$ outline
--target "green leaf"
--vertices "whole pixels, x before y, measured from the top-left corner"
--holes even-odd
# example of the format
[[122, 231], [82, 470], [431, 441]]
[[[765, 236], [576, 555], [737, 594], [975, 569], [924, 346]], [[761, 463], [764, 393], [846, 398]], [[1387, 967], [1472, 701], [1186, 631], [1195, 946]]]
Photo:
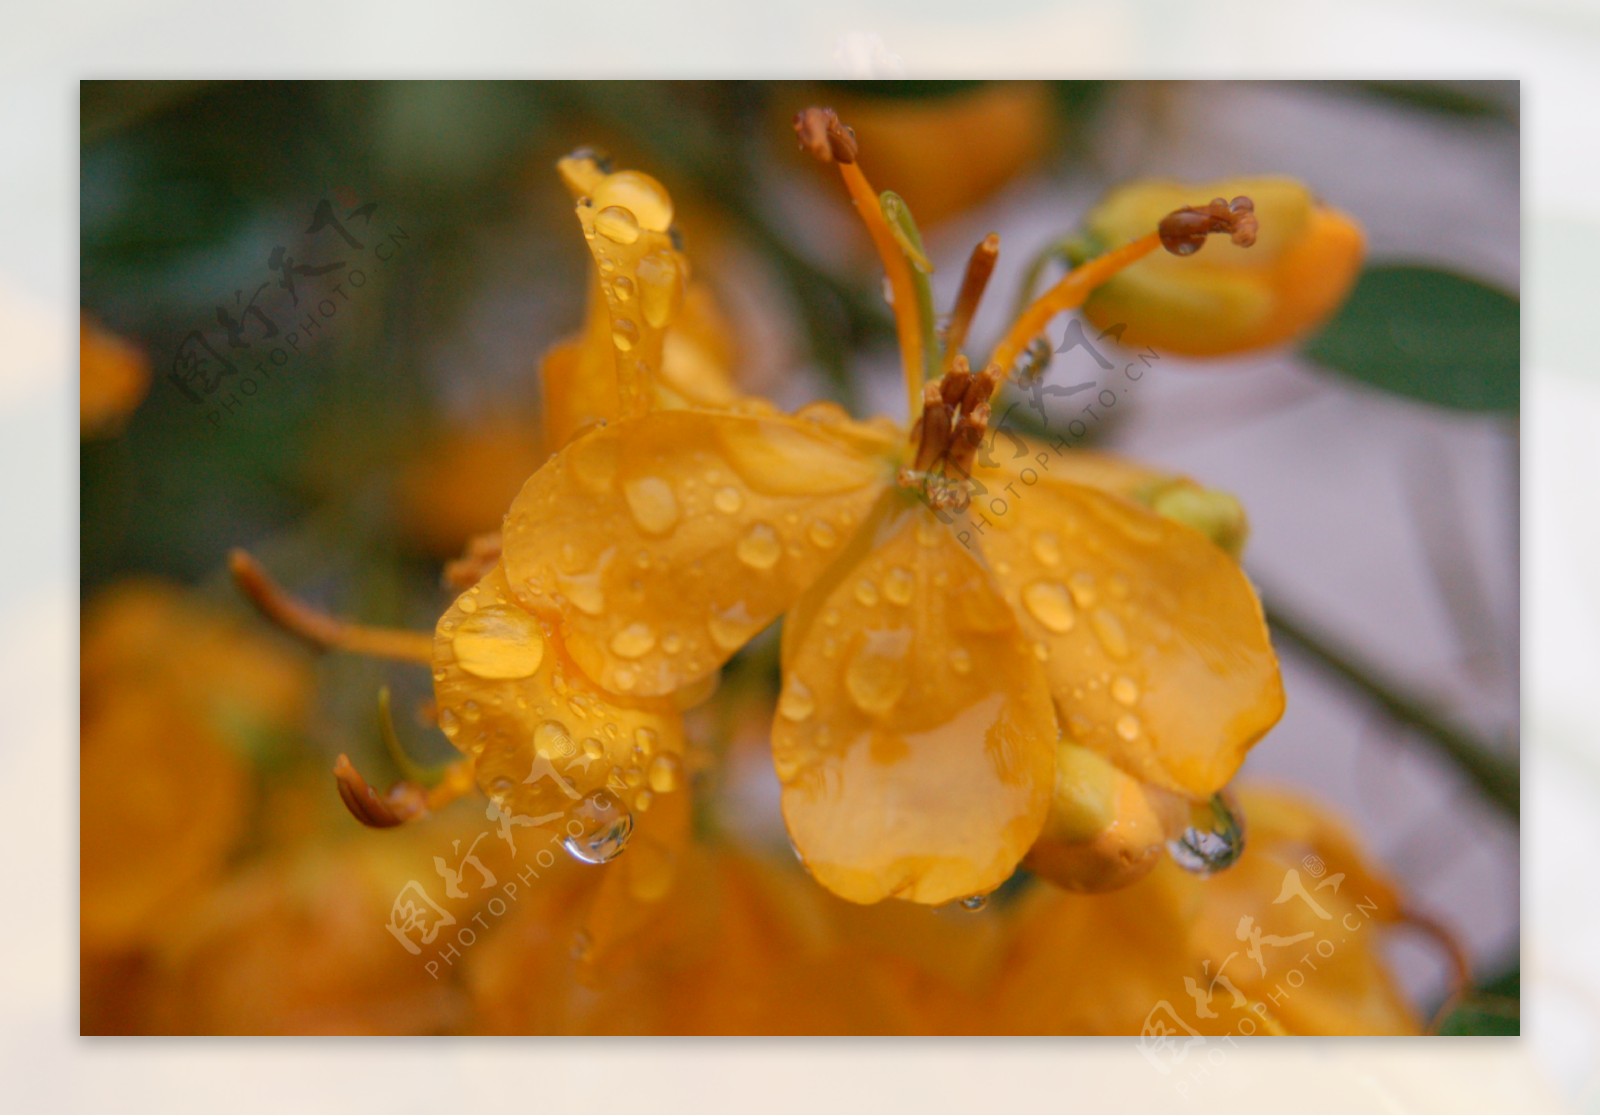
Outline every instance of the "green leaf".
[[1520, 969], [1514, 968], [1470, 991], [1440, 1024], [1438, 1034], [1457, 1036], [1520, 1036]]
[[1402, 265], [1370, 268], [1364, 272], [1347, 302], [1326, 328], [1306, 345], [1307, 356], [1356, 380], [1399, 395], [1458, 409], [1516, 411], [1520, 400], [1520, 303], [1516, 297], [1467, 277], [1427, 267]]

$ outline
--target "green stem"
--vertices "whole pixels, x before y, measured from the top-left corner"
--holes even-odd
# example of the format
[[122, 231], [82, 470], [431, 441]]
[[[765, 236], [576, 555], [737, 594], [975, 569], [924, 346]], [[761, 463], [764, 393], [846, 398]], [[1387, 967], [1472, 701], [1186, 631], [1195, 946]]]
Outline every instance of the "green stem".
[[1415, 729], [1427, 738], [1467, 776], [1482, 795], [1515, 820], [1520, 818], [1520, 769], [1515, 759], [1509, 759], [1492, 745], [1417, 699], [1380, 680], [1380, 672], [1345, 650], [1334, 646], [1310, 627], [1286, 615], [1280, 607], [1266, 605], [1267, 620], [1275, 635], [1357, 690], [1396, 721]]

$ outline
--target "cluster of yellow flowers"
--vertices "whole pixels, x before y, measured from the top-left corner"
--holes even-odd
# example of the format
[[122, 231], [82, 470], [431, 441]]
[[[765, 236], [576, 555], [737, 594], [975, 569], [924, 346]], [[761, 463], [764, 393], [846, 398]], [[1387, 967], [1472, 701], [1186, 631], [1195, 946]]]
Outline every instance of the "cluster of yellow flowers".
[[[465, 757], [437, 782], [377, 792], [341, 760], [340, 794], [363, 822], [388, 827], [436, 813], [475, 783], [522, 833], [560, 833], [575, 862], [554, 871], [455, 975], [474, 1012], [434, 989], [409, 1029], [565, 1032], [1138, 1033], [1159, 1004], [1195, 996], [1195, 1033], [1406, 1032], [1417, 1026], [1363, 935], [1322, 970], [1312, 990], [1284, 998], [1261, 971], [1225, 967], [1245, 942], [1309, 940], [1327, 919], [1394, 922], [1401, 906], [1333, 821], [1285, 794], [1241, 794], [1252, 823], [1249, 849], [1229, 783], [1250, 748], [1281, 716], [1284, 692], [1259, 603], [1237, 560], [1247, 527], [1236, 503], [1179, 476], [1098, 454], [1023, 441], [1024, 453], [993, 455], [991, 400], [1005, 380], [1029, 375], [1029, 356], [1055, 314], [1080, 307], [1093, 323], [1127, 323], [1129, 340], [1209, 355], [1280, 342], [1312, 326], [1338, 305], [1361, 259], [1360, 231], [1293, 182], [1263, 179], [1194, 193], [1166, 183], [1116, 191], [1085, 222], [1086, 257], [1023, 312], [980, 367], [963, 347], [999, 247], [992, 236], [974, 250], [953, 312], [934, 320], [921, 238], [903, 201], [868, 184], [856, 135], [825, 109], [796, 118], [800, 145], [839, 173], [887, 274], [910, 407], [907, 423], [853, 417], [829, 401], [788, 413], [739, 391], [714, 311], [673, 234], [674, 203], [657, 180], [578, 152], [559, 163], [593, 260], [587, 325], [542, 363], [544, 462], [522, 486], [499, 531], [476, 539], [446, 573], [460, 592], [431, 637], [346, 625], [287, 598], [245, 554], [233, 558], [238, 581], [271, 617], [318, 643], [432, 666], [438, 725]], [[685, 713], [711, 699], [723, 665], [782, 616], [781, 684], [769, 732], [786, 828], [805, 874], [697, 835]], [[973, 540], [948, 526], [977, 492], [1026, 488]], [[977, 909], [1021, 867], [1049, 882], [978, 918], [881, 900]], [[1335, 871], [1334, 888], [1285, 905], [1285, 881], [1313, 859]], [[304, 1009], [254, 1026], [315, 1028]], [[362, 971], [338, 930], [317, 929], [340, 942], [341, 974]], [[191, 1015], [177, 1029], [239, 1026]]]

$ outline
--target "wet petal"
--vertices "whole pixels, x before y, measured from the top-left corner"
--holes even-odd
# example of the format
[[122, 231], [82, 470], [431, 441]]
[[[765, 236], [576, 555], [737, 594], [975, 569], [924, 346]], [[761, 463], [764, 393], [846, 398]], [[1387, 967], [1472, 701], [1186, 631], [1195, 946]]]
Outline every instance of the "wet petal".
[[851, 901], [869, 903], [893, 896], [932, 905], [987, 892], [1008, 878], [1041, 829], [1050, 798], [1056, 725], [1043, 675], [985, 569], [928, 511], [889, 499], [870, 539], [863, 533], [858, 560], [838, 565], [827, 582], [813, 589], [796, 617], [798, 634], [785, 639], [783, 688], [772, 734], [789, 834], [810, 871], [826, 888]]
[[482, 581], [461, 595], [440, 620], [435, 639], [434, 672], [440, 727], [460, 751], [474, 758], [479, 785], [511, 820], [508, 825], [553, 825], [578, 808], [586, 796], [604, 791], [634, 810], [654, 759], [682, 755], [682, 719], [669, 700], [623, 700], [600, 690], [577, 668], [563, 648], [556, 622], [527, 610], [511, 592], [498, 565]]
[[835, 560], [845, 540], [857, 529], [887, 480], [889, 443], [871, 429], [843, 421], [818, 422], [778, 415], [674, 411], [624, 421], [580, 438], [532, 477], [512, 506], [504, 531], [507, 579], [526, 606], [559, 611], [567, 648], [584, 671], [612, 693], [664, 695], [706, 677], [779, 614]]
[[1257, 597], [1237, 563], [1200, 533], [1118, 497], [1047, 476], [990, 471], [978, 478], [991, 488], [1013, 487], [1001, 513], [988, 504], [981, 546], [1044, 667], [1067, 734], [1075, 742], [1100, 752], [1137, 777], [1195, 797], [1209, 796], [1228, 782], [1249, 749], [1281, 716], [1284, 701], [1281, 679]]

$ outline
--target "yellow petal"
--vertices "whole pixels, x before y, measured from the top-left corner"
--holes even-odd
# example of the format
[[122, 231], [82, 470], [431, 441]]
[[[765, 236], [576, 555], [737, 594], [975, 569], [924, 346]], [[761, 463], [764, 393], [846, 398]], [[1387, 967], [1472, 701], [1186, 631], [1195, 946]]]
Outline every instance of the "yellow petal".
[[875, 520], [874, 533], [859, 560], [839, 567], [809, 594], [799, 635], [786, 643], [783, 688], [772, 735], [788, 833], [810, 871], [825, 887], [846, 899], [867, 904], [892, 896], [932, 905], [987, 892], [1007, 879], [1040, 830], [1050, 798], [1056, 725], [1043, 675], [985, 570], [928, 511], [890, 499]]
[[619, 694], [663, 695], [707, 677], [782, 611], [833, 562], [888, 480], [890, 443], [869, 428], [846, 422], [821, 423], [778, 415], [664, 411], [613, 425], [581, 437], [534, 475], [513, 504], [505, 525], [504, 552], [508, 580], [528, 607], [559, 610], [566, 645], [581, 668], [606, 689]]
[[568, 658], [554, 622], [527, 610], [511, 592], [499, 565], [461, 596], [440, 620], [435, 639], [435, 688], [441, 728], [459, 750], [473, 758], [480, 787], [504, 810], [525, 820], [519, 824], [552, 825], [577, 810], [587, 796], [603, 792], [629, 806], [648, 785], [649, 769], [656, 756], [681, 756], [683, 741], [681, 717], [669, 700], [621, 700], [596, 688]]
[[1141, 779], [1199, 798], [1216, 792], [1230, 779], [1249, 749], [1282, 715], [1282, 683], [1258, 600], [1238, 564], [1198, 532], [1121, 498], [1038, 473], [1010, 473], [993, 468], [977, 478], [991, 491], [1011, 489], [1002, 503], [980, 494], [968, 516], [985, 528], [975, 535], [1044, 666], [1066, 731], [1072, 741], [1098, 751]]

